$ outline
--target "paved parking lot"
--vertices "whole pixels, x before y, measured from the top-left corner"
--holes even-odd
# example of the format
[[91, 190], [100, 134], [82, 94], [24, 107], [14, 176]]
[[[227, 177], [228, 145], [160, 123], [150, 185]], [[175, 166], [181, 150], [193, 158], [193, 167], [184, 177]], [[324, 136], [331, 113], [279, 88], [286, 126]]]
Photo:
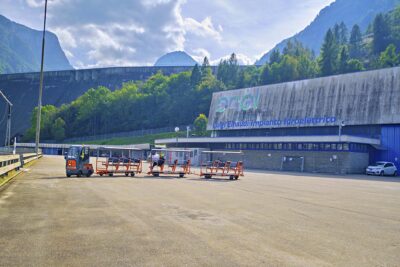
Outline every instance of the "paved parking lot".
[[45, 157], [33, 165], [0, 193], [0, 266], [222, 266], [400, 266], [400, 179], [358, 176], [343, 177], [255, 172], [249, 172], [239, 181], [200, 179], [194, 175], [184, 179], [145, 177], [113, 177], [65, 178], [63, 157]]

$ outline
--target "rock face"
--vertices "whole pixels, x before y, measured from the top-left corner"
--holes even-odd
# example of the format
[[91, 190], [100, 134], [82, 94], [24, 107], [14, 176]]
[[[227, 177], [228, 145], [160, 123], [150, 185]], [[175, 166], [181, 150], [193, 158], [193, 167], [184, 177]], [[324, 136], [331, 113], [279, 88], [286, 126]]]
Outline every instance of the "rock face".
[[[400, 0], [337, 0], [327, 7], [321, 10], [319, 14], [309, 26], [297, 34], [277, 44], [271, 51], [278, 49], [281, 51], [289, 40], [296, 39], [301, 42], [307, 47], [311, 49], [318, 55], [325, 35], [328, 29], [334, 26], [335, 23], [340, 23], [343, 21], [347, 26], [350, 32], [354, 24], [358, 24], [361, 28], [364, 31], [373, 20], [378, 13], [387, 12], [395, 8], [400, 2]], [[264, 55], [254, 64], [259, 65], [264, 65], [269, 59], [270, 51]]]
[[209, 117], [208, 130], [214, 130], [272, 128], [305, 127], [320, 126], [338, 126], [343, 120], [346, 125], [373, 125], [400, 124], [400, 67], [384, 69], [348, 74], [258, 87], [245, 89], [219, 92], [213, 94]]
[[[76, 70], [45, 72], [44, 78], [43, 105], [50, 105], [60, 106], [65, 103], [69, 103], [91, 88], [95, 88], [99, 86], [105, 86], [112, 90], [119, 88], [125, 82], [141, 80], [145, 80], [159, 71], [166, 75], [192, 70], [192, 67], [119, 67], [117, 68], [111, 68]], [[23, 73], [19, 74], [14, 74], [0, 75], [0, 88], [10, 100], [13, 104], [12, 125], [12, 135], [19, 134], [23, 134], [30, 125], [32, 111], [37, 104], [38, 99], [39, 79], [39, 73]], [[0, 99], [0, 146], [4, 143], [5, 133], [1, 129], [5, 129], [5, 120], [1, 120], [4, 114], [5, 107], [5, 103]], [[214, 73], [216, 68], [212, 67]]]
[[[40, 70], [41, 55], [42, 33], [41, 31], [34, 30], [23, 25], [14, 22], [0, 15], [0, 73], [16, 73], [36, 71]], [[58, 39], [56, 35], [50, 32], [46, 32], [45, 61], [45, 65], [44, 67], [46, 71], [59, 70], [64, 70], [73, 69], [65, 55], [61, 47]]]
[[154, 66], [194, 66], [197, 62], [190, 56], [186, 53], [182, 51], [175, 51], [177, 52], [172, 52], [165, 55], [159, 58], [156, 62]]

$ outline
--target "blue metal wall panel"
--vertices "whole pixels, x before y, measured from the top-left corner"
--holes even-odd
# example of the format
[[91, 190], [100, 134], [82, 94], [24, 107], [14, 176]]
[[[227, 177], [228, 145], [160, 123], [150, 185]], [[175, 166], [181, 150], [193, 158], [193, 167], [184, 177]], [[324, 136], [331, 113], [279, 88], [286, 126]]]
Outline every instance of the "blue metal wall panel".
[[387, 161], [394, 162], [400, 171], [400, 125], [395, 125], [393, 126], [383, 126], [381, 130], [381, 143], [385, 150], [374, 151], [371, 154], [371, 161]]

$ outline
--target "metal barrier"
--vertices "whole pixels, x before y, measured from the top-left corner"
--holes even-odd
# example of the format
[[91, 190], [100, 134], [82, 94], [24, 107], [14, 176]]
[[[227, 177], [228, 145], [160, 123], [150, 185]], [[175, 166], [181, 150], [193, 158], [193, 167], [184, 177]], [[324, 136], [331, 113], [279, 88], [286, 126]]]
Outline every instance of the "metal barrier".
[[8, 155], [0, 155], [0, 177], [3, 176], [7, 175], [10, 171], [17, 170], [20, 168], [36, 159], [41, 158], [42, 154], [37, 155], [36, 153], [24, 153], [26, 154]]

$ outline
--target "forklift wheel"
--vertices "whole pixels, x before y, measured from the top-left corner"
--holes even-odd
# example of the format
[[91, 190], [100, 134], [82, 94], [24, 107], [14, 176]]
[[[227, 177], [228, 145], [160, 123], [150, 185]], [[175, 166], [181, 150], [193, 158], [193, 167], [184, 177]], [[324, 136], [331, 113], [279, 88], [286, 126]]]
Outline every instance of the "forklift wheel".
[[135, 173], [133, 172], [130, 174], [133, 178], [135, 175]]
[[230, 175], [229, 179], [232, 180], [234, 179], [234, 176], [232, 175]]
[[111, 177], [112, 175], [113, 177], [113, 173], [112, 173], [107, 174]]
[[183, 178], [184, 176], [184, 174], [182, 173], [178, 175], [180, 176], [178, 177]]
[[69, 178], [71, 177], [71, 174], [69, 174], [65, 175]]
[[77, 175], [77, 177], [81, 177], [82, 175], [82, 171], [79, 171]]
[[129, 176], [129, 173], [127, 172], [126, 171], [125, 176]]
[[237, 174], [235, 177], [235, 180], [238, 180], [239, 176]]
[[93, 173], [90, 172], [86, 173], [86, 177], [90, 177], [92, 174]]
[[153, 173], [154, 178], [155, 177], [159, 177], [159, 173]]
[[101, 176], [103, 176], [103, 173], [98, 174]]

